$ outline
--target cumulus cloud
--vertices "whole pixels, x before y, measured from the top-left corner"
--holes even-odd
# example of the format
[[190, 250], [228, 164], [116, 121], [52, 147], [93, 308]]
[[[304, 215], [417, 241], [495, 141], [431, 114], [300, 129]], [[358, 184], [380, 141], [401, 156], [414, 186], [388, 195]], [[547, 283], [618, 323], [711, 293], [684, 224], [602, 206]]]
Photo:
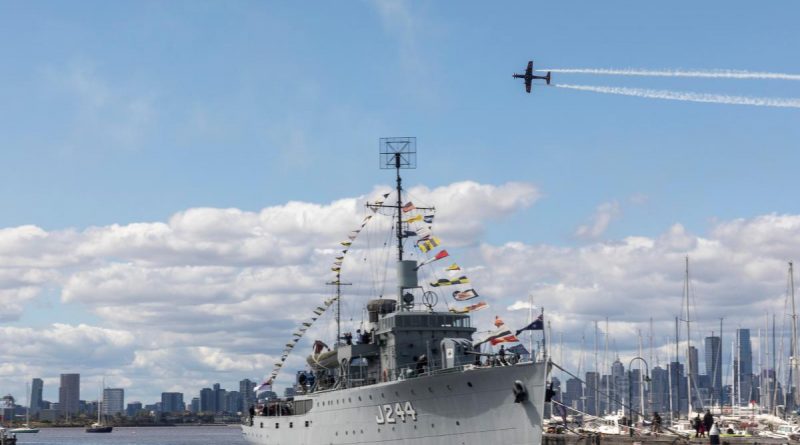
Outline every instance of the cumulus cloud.
[[[0, 329], [0, 341], [6, 346], [0, 356], [0, 376], [0, 386], [24, 388], [23, 376], [39, 375], [51, 380], [60, 372], [81, 371], [90, 381], [106, 374], [110, 382], [127, 388], [131, 397], [154, 398], [161, 390], [181, 390], [191, 394], [217, 380], [229, 386], [243, 377], [258, 378], [268, 373], [292, 332], [322, 300], [330, 296], [331, 260], [343, 247], [338, 243], [372, 211], [365, 208], [366, 201], [388, 191], [380, 186], [367, 196], [342, 199], [325, 204], [291, 202], [253, 212], [231, 209], [198, 208], [178, 212], [166, 221], [50, 231], [32, 226], [0, 229], [0, 303], [4, 308], [4, 321], [17, 320], [46, 292], [59, 294], [62, 307], [90, 312], [92, 323], [64, 322], [41, 327], [7, 326]], [[435, 188], [412, 187], [407, 198], [419, 206], [437, 206], [434, 229], [491, 309], [476, 313], [474, 326], [489, 329], [494, 315], [501, 315], [510, 327], [526, 323], [529, 295], [567, 345], [566, 361], [580, 346], [580, 337], [592, 334], [593, 322], [609, 317], [609, 334], [621, 352], [634, 349], [639, 330], [646, 333], [651, 316], [659, 339], [672, 334], [674, 317], [681, 312], [685, 256], [689, 256], [692, 270], [694, 330], [703, 335], [716, 327], [720, 315], [740, 326], [759, 326], [765, 312], [783, 313], [786, 260], [800, 248], [800, 215], [770, 215], [719, 222], [705, 235], [694, 234], [678, 223], [651, 237], [634, 236], [571, 247], [510, 241], [496, 246], [482, 241], [488, 224], [536, 203], [541, 194], [535, 186], [521, 182], [498, 185], [461, 182]], [[359, 236], [343, 266], [355, 285], [346, 290], [343, 311], [346, 329], [357, 329], [365, 299], [393, 294], [390, 241], [384, 230], [392, 223], [376, 216]], [[329, 339], [335, 331], [330, 313], [316, 323], [290, 357], [278, 383], [287, 384], [294, 369], [301, 368], [313, 338]], [[603, 233], [612, 216], [587, 223], [587, 235]], [[614, 204], [598, 209], [598, 214], [614, 215]]]

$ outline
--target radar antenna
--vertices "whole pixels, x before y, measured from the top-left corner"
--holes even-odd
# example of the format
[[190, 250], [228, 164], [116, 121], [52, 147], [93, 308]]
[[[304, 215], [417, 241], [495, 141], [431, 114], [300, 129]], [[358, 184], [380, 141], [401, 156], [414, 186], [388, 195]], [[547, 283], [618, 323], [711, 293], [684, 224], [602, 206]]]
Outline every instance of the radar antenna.
[[397, 213], [397, 230], [398, 252], [398, 261], [403, 261], [403, 246], [402, 199], [402, 180], [400, 174], [401, 169], [416, 169], [416, 137], [388, 137], [386, 138], [380, 138], [380, 169], [396, 169], [396, 181], [397, 201], [395, 206]]

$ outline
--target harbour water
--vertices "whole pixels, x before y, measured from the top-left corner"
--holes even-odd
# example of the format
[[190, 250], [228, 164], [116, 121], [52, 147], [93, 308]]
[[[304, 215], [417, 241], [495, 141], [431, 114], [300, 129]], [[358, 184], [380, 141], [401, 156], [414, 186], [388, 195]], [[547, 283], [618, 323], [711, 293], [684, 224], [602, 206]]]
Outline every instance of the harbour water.
[[43, 428], [38, 434], [18, 434], [18, 445], [28, 444], [47, 445], [200, 445], [243, 445], [247, 443], [242, 439], [241, 428], [237, 425], [231, 426], [193, 426], [171, 427], [115, 427], [112, 433], [106, 434], [94, 434], [86, 433], [83, 428]]

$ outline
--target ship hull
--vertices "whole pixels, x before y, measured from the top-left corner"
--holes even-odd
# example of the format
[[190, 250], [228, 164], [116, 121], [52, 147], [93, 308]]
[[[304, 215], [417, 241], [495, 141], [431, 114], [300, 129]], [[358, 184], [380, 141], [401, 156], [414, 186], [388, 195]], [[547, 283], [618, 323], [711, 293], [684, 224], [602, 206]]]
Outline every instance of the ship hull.
[[[251, 424], [242, 426], [243, 437], [250, 443], [261, 445], [325, 445], [379, 443], [384, 444], [451, 445], [521, 444], [540, 445], [542, 436], [542, 424], [547, 364], [539, 362], [442, 373], [356, 388], [310, 394], [313, 405], [311, 411], [303, 415], [283, 416], [255, 416]], [[518, 381], [525, 390], [524, 400], [517, 403], [513, 385]]]

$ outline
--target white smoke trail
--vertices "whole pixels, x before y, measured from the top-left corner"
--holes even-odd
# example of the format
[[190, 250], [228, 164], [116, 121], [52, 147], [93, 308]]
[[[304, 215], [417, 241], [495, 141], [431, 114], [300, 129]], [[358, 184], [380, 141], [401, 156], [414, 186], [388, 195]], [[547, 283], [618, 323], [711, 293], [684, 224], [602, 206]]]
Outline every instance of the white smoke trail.
[[554, 84], [554, 87], [601, 93], [669, 100], [696, 102], [741, 105], [793, 108], [800, 108], [800, 99], [750, 97], [688, 92], [620, 87], [593, 86], [562, 84]]
[[628, 69], [602, 69], [576, 68], [574, 69], [544, 69], [540, 71], [549, 71], [553, 73], [565, 73], [586, 74], [609, 75], [656, 77], [675, 77], [698, 78], [717, 78], [740, 79], [781, 80], [800, 81], [800, 74], [775, 73], [765, 72], [756, 72], [733, 70], [660, 70], [638, 69], [626, 68]]

